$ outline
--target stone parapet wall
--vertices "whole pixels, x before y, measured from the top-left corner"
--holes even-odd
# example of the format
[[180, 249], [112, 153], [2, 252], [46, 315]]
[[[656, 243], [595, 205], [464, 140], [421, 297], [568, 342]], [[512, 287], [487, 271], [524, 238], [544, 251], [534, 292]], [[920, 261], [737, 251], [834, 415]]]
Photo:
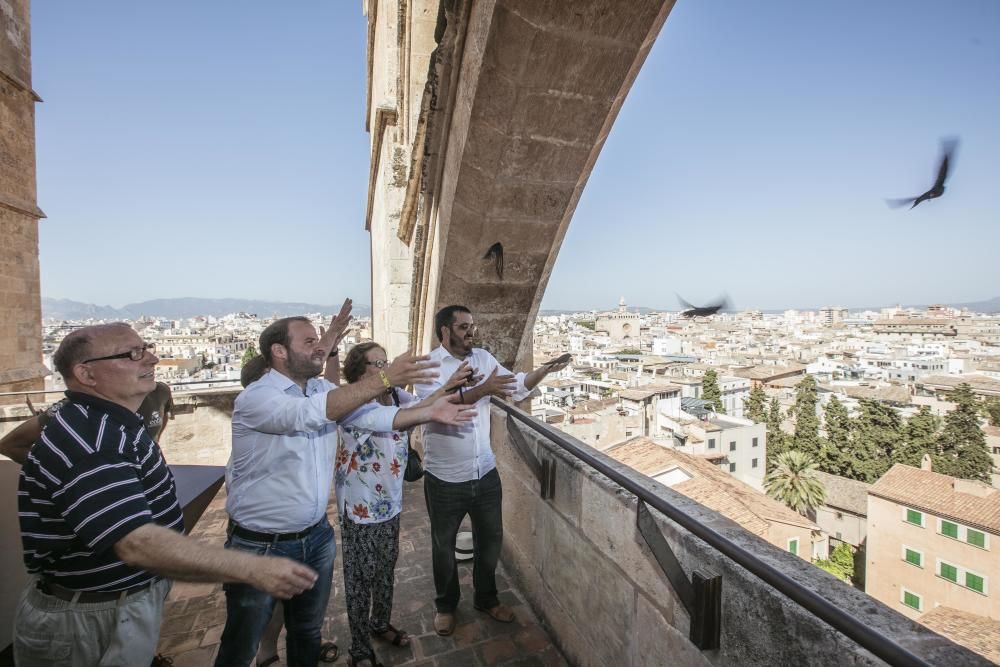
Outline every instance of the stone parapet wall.
[[[883, 662], [672, 521], [651, 510], [662, 533], [689, 577], [694, 569], [707, 569], [723, 575], [721, 648], [700, 652], [688, 639], [690, 621], [686, 611], [636, 528], [636, 497], [537, 433], [508, 419], [503, 411], [493, 408], [492, 443], [504, 484], [504, 565], [568, 659], [577, 665], [740, 665], [879, 665]], [[934, 665], [986, 665], [991, 663], [908, 619], [803, 560], [769, 544], [721, 516], [592, 449], [611, 466], [806, 587], [814, 591]], [[542, 501], [539, 482], [510, 439], [508, 428], [517, 428], [534, 454], [556, 462], [554, 498]]]

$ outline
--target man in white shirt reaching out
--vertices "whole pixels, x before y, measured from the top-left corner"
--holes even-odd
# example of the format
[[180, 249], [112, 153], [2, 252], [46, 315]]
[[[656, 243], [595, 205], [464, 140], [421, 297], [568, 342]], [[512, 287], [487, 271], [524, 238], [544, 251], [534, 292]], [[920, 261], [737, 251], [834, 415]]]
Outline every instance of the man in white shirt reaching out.
[[438, 635], [449, 636], [454, 630], [460, 592], [455, 550], [456, 537], [464, 517], [470, 516], [475, 547], [473, 561], [474, 607], [501, 622], [514, 621], [513, 610], [499, 602], [495, 578], [502, 542], [502, 487], [490, 441], [490, 396], [524, 400], [548, 373], [564, 368], [569, 362], [541, 366], [530, 373], [512, 374], [487, 351], [472, 346], [476, 330], [471, 311], [463, 305], [453, 305], [440, 309], [435, 318], [435, 330], [441, 345], [430, 353], [430, 360], [441, 363], [438, 381], [416, 385], [417, 396], [424, 398], [435, 392], [463, 361], [468, 361], [475, 374], [484, 378], [479, 385], [459, 392], [462, 403], [476, 406], [476, 417], [470, 422], [456, 425], [426, 424], [423, 428], [425, 498], [431, 525], [433, 573], [436, 592], [434, 627]]

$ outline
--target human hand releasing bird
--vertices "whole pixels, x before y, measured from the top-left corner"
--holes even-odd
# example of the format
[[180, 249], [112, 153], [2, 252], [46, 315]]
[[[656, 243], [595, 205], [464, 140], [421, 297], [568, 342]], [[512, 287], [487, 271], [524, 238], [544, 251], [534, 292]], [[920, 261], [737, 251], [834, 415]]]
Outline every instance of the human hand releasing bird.
[[925, 201], [941, 197], [946, 190], [945, 183], [949, 175], [949, 170], [954, 164], [954, 159], [957, 148], [959, 142], [957, 138], [942, 139], [942, 153], [938, 170], [937, 178], [931, 189], [916, 197], [910, 198], [887, 200], [887, 204], [894, 209], [910, 204], [910, 210]]

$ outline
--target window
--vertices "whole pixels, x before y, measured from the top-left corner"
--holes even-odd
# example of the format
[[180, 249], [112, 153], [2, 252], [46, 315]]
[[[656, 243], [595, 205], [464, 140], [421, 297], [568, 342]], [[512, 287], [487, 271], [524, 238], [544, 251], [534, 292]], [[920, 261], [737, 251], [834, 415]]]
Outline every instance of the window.
[[[757, 447], [758, 445], [758, 439], [759, 438], [756, 437], [752, 438], [752, 447]], [[1000, 448], [993, 448], [996, 450], [1000, 450]], [[994, 453], [1000, 453], [1000, 451], [998, 451]]]
[[947, 580], [958, 583], [958, 571], [957, 567], [942, 561], [939, 561], [939, 568], [938, 575]]
[[902, 603], [907, 606], [917, 611], [922, 611], [922, 600], [920, 596], [904, 589], [902, 589]]
[[906, 508], [905, 513], [904, 520], [909, 523], [922, 527], [924, 524], [923, 519], [923, 515], [921, 512]]
[[839, 530], [837, 533], [836, 531], [836, 539], [841, 540], [842, 540], [842, 534]]
[[970, 589], [980, 593], [985, 593], [985, 585], [984, 578], [970, 572], [965, 572], [965, 586]]
[[798, 545], [799, 541], [798, 538], [790, 538], [787, 543], [788, 551], [794, 555], [798, 555]]
[[958, 525], [949, 521], [941, 520], [939, 533], [950, 538], [958, 539]]
[[758, 460], [759, 459], [755, 458], [753, 459], [752, 460], [752, 468], [757, 468], [758, 466]]
[[710, 449], [714, 449], [716, 445], [715, 443], [715, 439], [713, 438], [709, 438], [708, 443], [708, 448]]
[[908, 547], [904, 547], [904, 560], [909, 563], [918, 567], [923, 567], [922, 558], [922, 552], [912, 549]]
[[731, 441], [729, 444], [729, 451], [735, 451], [736, 449], [736, 441]]
[[729, 471], [732, 473], [736, 471], [736, 464], [737, 463], [733, 462], [729, 464]]
[[966, 540], [968, 544], [981, 548], [986, 548], [986, 539], [984, 533], [967, 527], [966, 532]]

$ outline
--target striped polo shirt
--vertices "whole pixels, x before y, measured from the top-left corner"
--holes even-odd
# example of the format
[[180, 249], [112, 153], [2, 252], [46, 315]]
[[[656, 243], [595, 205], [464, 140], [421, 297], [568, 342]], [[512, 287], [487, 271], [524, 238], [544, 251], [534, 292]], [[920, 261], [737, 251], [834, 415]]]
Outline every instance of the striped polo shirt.
[[182, 532], [183, 515], [175, 493], [174, 479], [157, 444], [149, 436], [139, 415], [122, 406], [85, 393], [66, 391], [68, 401], [49, 418], [19, 475], [18, 506], [26, 569], [69, 589], [92, 591], [121, 591], [146, 584], [157, 575], [130, 567], [118, 558], [112, 546], [134, 529], [151, 522]]

